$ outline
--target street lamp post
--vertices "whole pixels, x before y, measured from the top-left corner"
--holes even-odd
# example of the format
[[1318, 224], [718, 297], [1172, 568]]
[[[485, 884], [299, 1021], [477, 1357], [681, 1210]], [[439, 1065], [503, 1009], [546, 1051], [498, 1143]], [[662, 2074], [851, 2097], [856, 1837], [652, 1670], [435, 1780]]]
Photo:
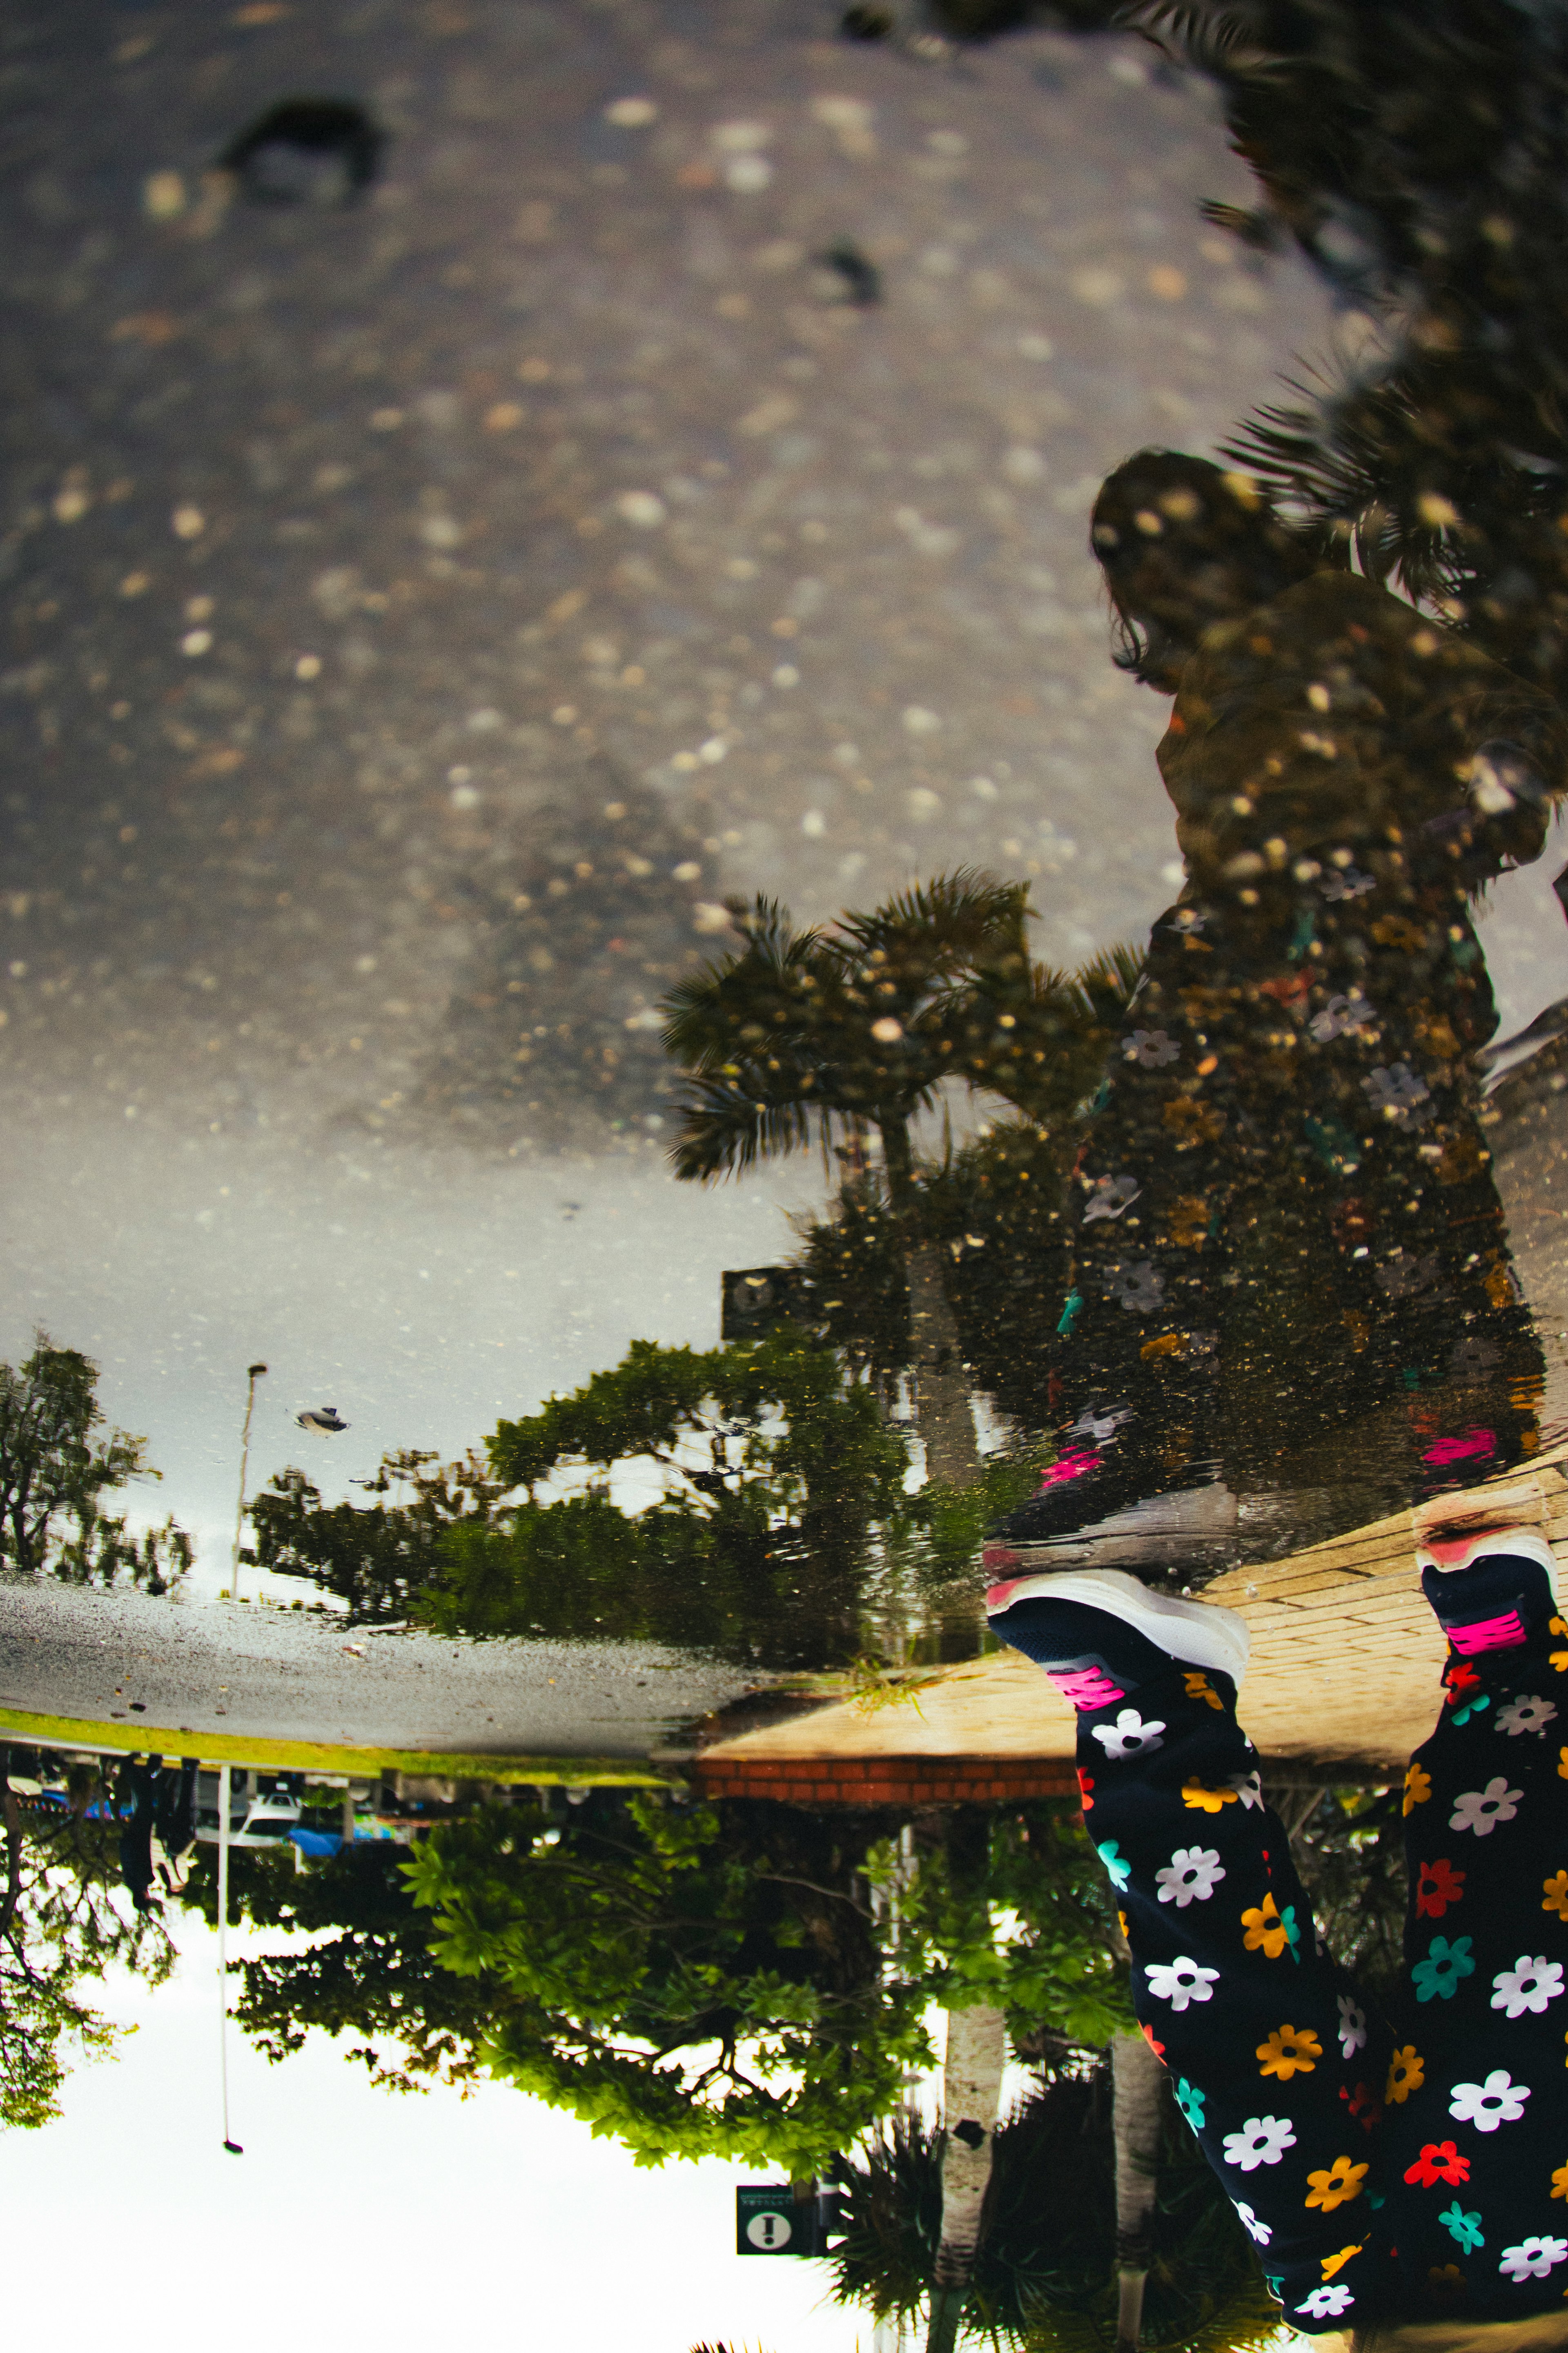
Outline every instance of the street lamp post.
[[226, 1931], [229, 1888], [229, 1858], [231, 1767], [225, 1763], [219, 1772], [218, 1895], [217, 1921], [220, 2002], [220, 2071], [224, 2148], [229, 2154], [243, 2154], [242, 2147], [232, 2139], [230, 2131], [227, 2063], [227, 2020]]
[[239, 1483], [236, 1526], [232, 1550], [230, 1596], [233, 1600], [238, 1601], [241, 1545], [247, 1500], [248, 1451], [257, 1379], [268, 1373], [266, 1363], [257, 1362], [247, 1366], [247, 1397], [243, 1426]]

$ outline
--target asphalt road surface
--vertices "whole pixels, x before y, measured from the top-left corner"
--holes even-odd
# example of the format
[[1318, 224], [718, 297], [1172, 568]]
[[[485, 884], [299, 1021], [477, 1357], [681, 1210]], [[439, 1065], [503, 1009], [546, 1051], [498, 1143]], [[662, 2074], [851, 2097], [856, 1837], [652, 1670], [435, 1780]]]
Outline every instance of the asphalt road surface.
[[0, 1581], [0, 1708], [81, 1718], [87, 1724], [137, 1724], [201, 1734], [450, 1753], [637, 1760], [661, 1746], [688, 1721], [759, 1689], [761, 1678], [649, 1644], [532, 1641], [456, 1643], [423, 1634], [346, 1629], [337, 1621], [242, 1604], [192, 1605], [135, 1594], [108, 1594], [12, 1577]]

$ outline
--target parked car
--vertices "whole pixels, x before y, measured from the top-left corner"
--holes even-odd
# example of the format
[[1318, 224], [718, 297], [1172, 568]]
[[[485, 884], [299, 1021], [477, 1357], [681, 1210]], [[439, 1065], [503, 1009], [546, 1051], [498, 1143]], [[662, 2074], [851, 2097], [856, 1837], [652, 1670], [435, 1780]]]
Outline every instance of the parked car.
[[[229, 1838], [231, 1846], [258, 1847], [280, 1843], [300, 1820], [301, 1803], [298, 1790], [289, 1787], [281, 1777], [236, 1769], [230, 1775]], [[216, 1769], [204, 1769], [197, 1776], [195, 1812], [196, 1838], [199, 1842], [218, 1843], [220, 1824], [220, 1775]]]

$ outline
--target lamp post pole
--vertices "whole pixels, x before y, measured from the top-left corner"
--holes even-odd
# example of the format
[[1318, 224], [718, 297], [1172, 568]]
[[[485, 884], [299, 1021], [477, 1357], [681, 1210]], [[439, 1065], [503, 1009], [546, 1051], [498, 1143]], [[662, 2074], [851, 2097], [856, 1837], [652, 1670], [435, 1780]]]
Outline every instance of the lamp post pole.
[[220, 2071], [224, 2148], [228, 2154], [243, 2154], [243, 2147], [233, 2140], [230, 2134], [226, 2035], [227, 2011], [226, 1932], [229, 1888], [229, 1858], [231, 1767], [225, 1763], [219, 1770], [218, 1899], [217, 1924], [220, 2001]]
[[247, 1366], [247, 1395], [243, 1427], [238, 1496], [236, 1525], [232, 1549], [230, 1599], [238, 1601], [241, 1545], [247, 1500], [248, 1451], [257, 1379], [268, 1373], [267, 1364], [258, 1362]]

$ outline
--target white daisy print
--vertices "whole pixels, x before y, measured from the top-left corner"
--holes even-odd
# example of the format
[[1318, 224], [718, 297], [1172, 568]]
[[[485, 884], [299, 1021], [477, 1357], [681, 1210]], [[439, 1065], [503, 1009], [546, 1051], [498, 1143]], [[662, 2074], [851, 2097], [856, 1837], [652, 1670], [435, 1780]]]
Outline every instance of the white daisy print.
[[1226, 2162], [1247, 2173], [1264, 2165], [1273, 2166], [1280, 2162], [1284, 2151], [1296, 2145], [1297, 2137], [1289, 2120], [1270, 2115], [1248, 2118], [1240, 2131], [1225, 2136], [1223, 2147]]
[[1338, 2031], [1343, 2055], [1347, 2060], [1366, 2044], [1368, 2038], [1367, 2020], [1364, 2010], [1351, 1995], [1342, 1994], [1337, 1998], [1341, 2019]]
[[1237, 2211], [1249, 2235], [1258, 2245], [1266, 2247], [1270, 2243], [1272, 2233], [1271, 2226], [1259, 2221], [1250, 2206], [1241, 2201], [1235, 2201]]
[[1548, 2236], [1531, 2236], [1516, 2245], [1504, 2250], [1499, 2266], [1499, 2270], [1516, 2283], [1547, 2277], [1555, 2264], [1568, 2258], [1568, 2240]]
[[1330, 997], [1325, 1007], [1309, 1023], [1310, 1033], [1317, 1042], [1325, 1043], [1342, 1035], [1354, 1034], [1376, 1019], [1371, 1002], [1357, 988], [1346, 994], [1337, 994]]
[[1479, 1837], [1489, 1836], [1498, 1822], [1510, 1822], [1515, 1818], [1523, 1791], [1510, 1788], [1506, 1777], [1500, 1775], [1489, 1780], [1483, 1790], [1461, 1794], [1457, 1799], [1448, 1825], [1455, 1831], [1471, 1831]]
[[1536, 1695], [1521, 1695], [1499, 1711], [1495, 1720], [1497, 1730], [1514, 1738], [1525, 1734], [1543, 1735], [1547, 1726], [1558, 1718], [1558, 1709], [1548, 1701]]
[[1184, 1909], [1194, 1901], [1208, 1901], [1217, 1884], [1226, 1876], [1216, 1851], [1196, 1846], [1174, 1851], [1169, 1864], [1159, 1869], [1155, 1875], [1161, 1903], [1172, 1903]]
[[1256, 1771], [1246, 1775], [1239, 1774], [1229, 1777], [1228, 1786], [1237, 1791], [1243, 1810], [1257, 1809], [1262, 1810], [1264, 1804], [1259, 1774]]
[[1524, 2104], [1531, 2095], [1530, 2087], [1513, 2084], [1507, 2071], [1492, 2070], [1482, 2084], [1462, 2083], [1454, 2085], [1449, 2104], [1449, 2114], [1460, 2122], [1473, 2124], [1479, 2132], [1494, 2133], [1503, 2122], [1519, 2121], [1525, 2114]]
[[1120, 1041], [1124, 1056], [1145, 1069], [1160, 1069], [1181, 1059], [1181, 1048], [1163, 1029], [1153, 1030], [1136, 1029]]
[[1317, 2319], [1340, 2316], [1349, 2309], [1353, 2301], [1352, 2292], [1342, 2283], [1336, 2282], [1315, 2288], [1296, 2311]]
[[1192, 2002], [1206, 2002], [1212, 1999], [1212, 1987], [1219, 1978], [1219, 1970], [1201, 1966], [1189, 1957], [1179, 1957], [1170, 1964], [1149, 1964], [1144, 1972], [1148, 1991], [1156, 1999], [1169, 2001], [1175, 2011], [1184, 2011]]
[[1100, 1220], [1119, 1219], [1140, 1195], [1142, 1188], [1136, 1177], [1130, 1174], [1102, 1176], [1092, 1180], [1090, 1197], [1084, 1212], [1083, 1220], [1084, 1225]]
[[1163, 1721], [1144, 1722], [1135, 1708], [1128, 1707], [1121, 1710], [1113, 1725], [1093, 1726], [1093, 1736], [1104, 1746], [1109, 1761], [1119, 1761], [1136, 1755], [1154, 1752], [1163, 1746], [1163, 1735], [1167, 1727]]
[[1386, 1067], [1380, 1066], [1361, 1082], [1374, 1109], [1384, 1112], [1393, 1120], [1405, 1119], [1412, 1109], [1429, 1100], [1429, 1091], [1423, 1080], [1402, 1060]]
[[1520, 1956], [1512, 1970], [1504, 1970], [1494, 1977], [1491, 2008], [1504, 2010], [1510, 2021], [1529, 2012], [1540, 2014], [1564, 1991], [1563, 1965], [1540, 1957]]

